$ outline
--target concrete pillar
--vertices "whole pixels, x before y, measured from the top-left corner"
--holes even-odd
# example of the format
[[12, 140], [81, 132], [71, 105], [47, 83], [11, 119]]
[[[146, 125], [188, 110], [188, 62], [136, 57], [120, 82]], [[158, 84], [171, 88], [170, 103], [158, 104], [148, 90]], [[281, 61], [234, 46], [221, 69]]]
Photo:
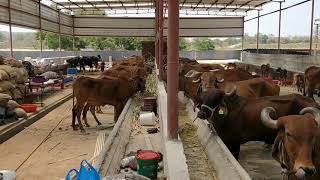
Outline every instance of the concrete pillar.
[[163, 0], [159, 0], [159, 5], [158, 22], [159, 22], [158, 27], [159, 31], [158, 32], [158, 42], [159, 50], [158, 48], [159, 66], [159, 74], [160, 80], [163, 80], [163, 63], [164, 65], [163, 58], [163, 18]]
[[178, 104], [178, 84], [179, 78], [178, 74], [179, 62], [179, 1], [168, 0], [168, 36], [167, 40], [168, 48], [168, 66], [167, 89], [167, 94], [168, 92], [167, 101], [167, 108], [168, 116], [167, 114], [168, 124], [168, 138], [175, 140], [178, 138], [178, 111], [179, 113]]
[[61, 46], [61, 29], [60, 14], [60, 10], [58, 10], [58, 24], [59, 28], [58, 29], [59, 37], [58, 42], [59, 40], [59, 56], [62, 57]]
[[315, 56], [317, 56], [318, 49], [319, 47], [318, 48], [319, 42], [319, 24], [316, 24], [316, 43], [315, 52]]
[[40, 58], [44, 57], [43, 56], [43, 52], [42, 54], [43, 49], [42, 34], [42, 22], [41, 18], [42, 20], [41, 16], [42, 18], [41, 11], [41, 0], [39, 0], [39, 4], [38, 2], [39, 7], [38, 12], [39, 10], [39, 33], [40, 39], [39, 37], [40, 43]]

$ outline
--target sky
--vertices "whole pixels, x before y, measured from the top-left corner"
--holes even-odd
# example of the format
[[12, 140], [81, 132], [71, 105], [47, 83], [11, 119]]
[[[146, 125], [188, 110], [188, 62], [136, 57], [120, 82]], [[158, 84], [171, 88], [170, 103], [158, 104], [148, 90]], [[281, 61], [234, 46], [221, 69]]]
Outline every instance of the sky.
[[[282, 25], [281, 36], [310, 36], [311, 8], [311, 1], [295, 7], [282, 12], [282, 20], [281, 27]], [[272, 34], [276, 36], [278, 35], [278, 23], [279, 13], [276, 13], [266, 16], [260, 18], [260, 33], [267, 34]], [[250, 21], [245, 23], [245, 27], [244, 31], [250, 35], [253, 35], [257, 33], [257, 19]], [[275, 10], [279, 9], [279, 3], [273, 2], [264, 6], [262, 11], [260, 13], [261, 15]], [[320, 0], [315, 0], [315, 19], [320, 18]], [[283, 4], [283, 8], [303, 1], [305, 0], [287, 0]], [[244, 19], [249, 19], [258, 15], [257, 11], [249, 11]], [[32, 32], [32, 30], [28, 29], [13, 27], [13, 32]], [[8, 26], [2, 25], [0, 23], [0, 30], [5, 31], [9, 31]], [[132, 16], [153, 16], [144, 14], [142, 15], [129, 15]]]

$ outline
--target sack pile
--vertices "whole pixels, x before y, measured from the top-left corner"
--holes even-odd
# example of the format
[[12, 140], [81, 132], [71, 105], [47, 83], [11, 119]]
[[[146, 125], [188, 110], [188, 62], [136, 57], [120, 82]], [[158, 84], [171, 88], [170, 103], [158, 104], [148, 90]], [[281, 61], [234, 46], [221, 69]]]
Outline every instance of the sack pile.
[[27, 118], [27, 114], [16, 101], [12, 100], [11, 96], [7, 94], [0, 93], [0, 106], [1, 108], [5, 108], [5, 114], [1, 114], [1, 119], [5, 119], [20, 118]]
[[7, 94], [9, 95], [15, 100], [23, 98], [23, 96], [25, 89], [25, 82], [27, 82], [28, 78], [28, 74], [27, 72], [20, 61], [16, 60], [10, 60], [4, 65], [0, 65], [0, 93]]

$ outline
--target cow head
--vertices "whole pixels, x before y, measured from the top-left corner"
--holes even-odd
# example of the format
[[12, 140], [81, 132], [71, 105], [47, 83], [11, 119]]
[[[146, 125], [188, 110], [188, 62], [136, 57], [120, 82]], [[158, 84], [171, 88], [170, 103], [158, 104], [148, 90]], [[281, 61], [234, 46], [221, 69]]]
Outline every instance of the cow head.
[[313, 175], [316, 171], [314, 157], [318, 148], [316, 148], [316, 141], [319, 133], [320, 119], [320, 110], [316, 108], [312, 107], [308, 107], [301, 110], [299, 115], [293, 115], [281, 117], [276, 120], [274, 120], [270, 117], [270, 113], [275, 113], [275, 109], [271, 107], [267, 107], [262, 110], [261, 115], [261, 119], [263, 124], [267, 127], [274, 129], [279, 129], [278, 134], [276, 139], [274, 143], [272, 155], [279, 163], [281, 163], [282, 168], [285, 168], [288, 172], [296, 175], [298, 179], [304, 179]]
[[211, 73], [214, 72], [220, 71], [219, 69], [215, 70], [211, 71], [213, 72], [207, 72], [203, 73], [200, 79], [201, 79], [202, 87], [202, 91], [206, 91], [211, 88], [214, 87], [216, 88], [217, 87], [217, 83], [221, 83], [224, 82], [223, 76], [222, 78], [221, 75]]
[[211, 119], [216, 114], [223, 114], [225, 117], [228, 113], [227, 106], [225, 102], [225, 98], [228, 97], [230, 97], [236, 95], [236, 86], [234, 86], [234, 88], [229, 93], [225, 93], [223, 90], [217, 89], [214, 88], [202, 93], [200, 97], [201, 99], [202, 104], [200, 110], [197, 115], [198, 118], [203, 119]]

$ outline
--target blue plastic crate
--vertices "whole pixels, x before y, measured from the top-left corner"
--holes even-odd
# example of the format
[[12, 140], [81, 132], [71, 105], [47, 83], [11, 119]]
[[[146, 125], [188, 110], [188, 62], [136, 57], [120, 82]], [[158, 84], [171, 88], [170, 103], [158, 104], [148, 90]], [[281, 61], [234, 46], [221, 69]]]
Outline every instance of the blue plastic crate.
[[77, 68], [67, 68], [67, 74], [69, 75], [73, 75], [77, 74], [78, 71]]

